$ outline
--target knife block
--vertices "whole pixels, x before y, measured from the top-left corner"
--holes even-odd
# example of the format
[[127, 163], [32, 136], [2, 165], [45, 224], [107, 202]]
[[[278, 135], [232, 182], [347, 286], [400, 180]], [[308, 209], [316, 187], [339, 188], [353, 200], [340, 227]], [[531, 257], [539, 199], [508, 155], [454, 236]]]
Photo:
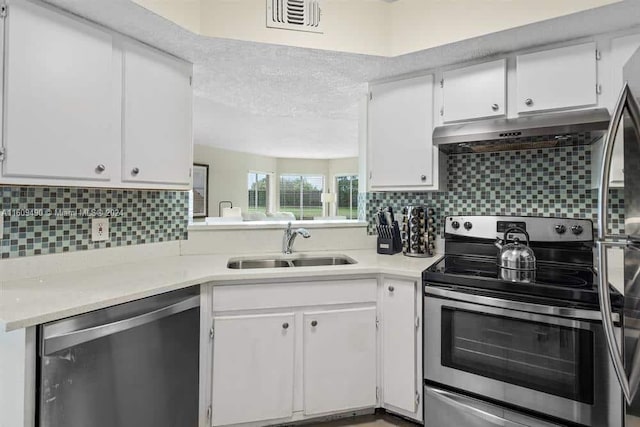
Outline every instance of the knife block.
[[[377, 254], [385, 254], [392, 255], [402, 251], [402, 245], [399, 225], [397, 221], [394, 221], [392, 226], [381, 225], [377, 227], [378, 232], [377, 243]], [[392, 236], [390, 237], [384, 237], [386, 236]]]

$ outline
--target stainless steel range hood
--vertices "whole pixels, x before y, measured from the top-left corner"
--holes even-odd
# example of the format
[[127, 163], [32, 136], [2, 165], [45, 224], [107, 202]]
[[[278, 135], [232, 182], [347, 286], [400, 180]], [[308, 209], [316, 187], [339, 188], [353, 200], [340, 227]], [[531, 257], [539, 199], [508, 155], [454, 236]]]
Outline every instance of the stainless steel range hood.
[[610, 116], [606, 108], [539, 114], [515, 118], [504, 118], [435, 127], [433, 134], [433, 143], [442, 151], [448, 153], [459, 153], [488, 152], [542, 148], [548, 148], [571, 145], [586, 145], [594, 142], [604, 135], [608, 127]]

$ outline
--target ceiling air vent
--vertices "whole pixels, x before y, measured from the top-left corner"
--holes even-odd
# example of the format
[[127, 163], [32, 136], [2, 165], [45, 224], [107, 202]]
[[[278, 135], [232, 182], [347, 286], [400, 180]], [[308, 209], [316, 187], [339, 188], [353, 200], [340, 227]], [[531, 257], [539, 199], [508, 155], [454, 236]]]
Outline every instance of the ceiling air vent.
[[285, 29], [310, 32], [319, 33], [323, 33], [320, 25], [321, 15], [320, 0], [267, 0], [267, 27], [272, 28]]

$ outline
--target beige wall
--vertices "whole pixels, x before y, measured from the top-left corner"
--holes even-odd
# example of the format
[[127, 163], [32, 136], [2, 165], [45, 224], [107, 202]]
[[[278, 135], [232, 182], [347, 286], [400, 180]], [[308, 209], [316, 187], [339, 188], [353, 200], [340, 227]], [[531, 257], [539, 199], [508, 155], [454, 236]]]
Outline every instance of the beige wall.
[[455, 0], [399, 0], [393, 4], [389, 17], [389, 52], [394, 56], [442, 45], [537, 22], [617, 2], [620, 0]]
[[200, 33], [201, 9], [202, 0], [133, 0], [138, 4], [148, 9], [165, 18], [173, 21], [177, 24], [195, 33]]
[[279, 198], [277, 182], [280, 174], [319, 174], [324, 176], [329, 188], [333, 191], [333, 178], [336, 174], [353, 173], [358, 174], [358, 157], [328, 160], [308, 159], [276, 158], [228, 150], [198, 144], [194, 145], [194, 163], [209, 164], [209, 216], [218, 216], [218, 203], [222, 200], [231, 200], [234, 207], [239, 207], [245, 212], [248, 207], [247, 193], [248, 183], [248, 171], [272, 173], [274, 179], [272, 195], [272, 203], [275, 207]]
[[390, 3], [380, 0], [324, 0], [323, 13], [324, 34], [318, 34], [265, 28], [266, 0], [133, 0], [144, 7], [196, 33], [206, 36], [375, 55], [395, 56], [561, 16], [617, 2], [621, 0], [400, 0]]
[[218, 205], [221, 200], [231, 200], [234, 207], [239, 207], [245, 212], [248, 207], [248, 171], [275, 173], [277, 165], [276, 159], [274, 158], [227, 150], [196, 144], [194, 148], [194, 163], [209, 164], [209, 216], [218, 216]]

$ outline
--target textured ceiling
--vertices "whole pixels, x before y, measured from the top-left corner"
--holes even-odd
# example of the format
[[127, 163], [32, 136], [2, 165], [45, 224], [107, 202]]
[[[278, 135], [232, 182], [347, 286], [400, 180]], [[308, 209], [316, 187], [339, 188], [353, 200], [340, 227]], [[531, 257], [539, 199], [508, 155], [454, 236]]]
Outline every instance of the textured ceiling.
[[334, 158], [357, 156], [358, 100], [365, 95], [367, 82], [540, 45], [631, 27], [640, 24], [640, 1], [630, 0], [608, 6], [393, 58], [387, 58], [213, 38], [196, 35], [128, 0], [46, 0], [46, 2], [67, 10], [178, 56], [194, 63], [194, 136], [197, 143], [277, 157]]

